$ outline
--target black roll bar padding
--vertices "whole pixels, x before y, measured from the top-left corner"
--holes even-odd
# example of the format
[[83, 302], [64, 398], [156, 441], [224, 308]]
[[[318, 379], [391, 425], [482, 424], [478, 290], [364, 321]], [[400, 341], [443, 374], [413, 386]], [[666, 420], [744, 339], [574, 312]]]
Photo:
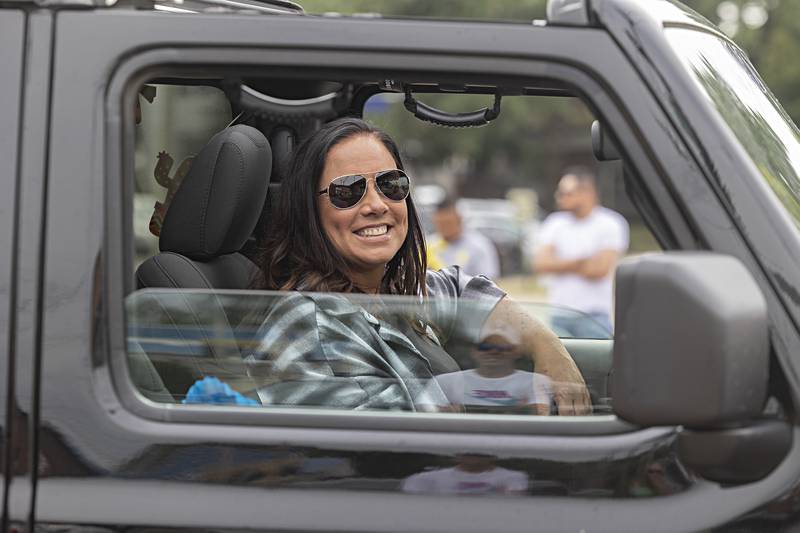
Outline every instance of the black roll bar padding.
[[410, 88], [405, 88], [405, 96], [404, 105], [408, 111], [414, 114], [418, 119], [441, 126], [458, 128], [463, 127], [476, 127], [485, 125], [499, 116], [501, 108], [501, 96], [498, 91], [494, 96], [494, 103], [492, 108], [483, 108], [473, 112], [452, 113], [437, 109], [416, 100], [413, 96]]
[[313, 121], [326, 121], [336, 117], [338, 113], [339, 93], [331, 93], [317, 97], [299, 100], [288, 100], [263, 94], [241, 83], [237, 96], [237, 103], [241, 108], [258, 116], [275, 122], [298, 123]]

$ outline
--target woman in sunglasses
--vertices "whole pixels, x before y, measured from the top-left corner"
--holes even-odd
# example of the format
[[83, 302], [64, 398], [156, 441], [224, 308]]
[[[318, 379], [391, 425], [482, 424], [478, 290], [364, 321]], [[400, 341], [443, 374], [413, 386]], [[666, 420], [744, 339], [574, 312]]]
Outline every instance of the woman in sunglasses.
[[[273, 405], [314, 405], [340, 408], [417, 410], [429, 405], [441, 405], [429, 385], [434, 375], [460, 370], [457, 363], [446, 351], [451, 344], [475, 342], [483, 328], [499, 322], [517, 327], [534, 360], [537, 371], [548, 375], [553, 382], [554, 397], [561, 414], [586, 414], [589, 410], [588, 392], [578, 369], [557, 338], [548, 329], [521, 310], [498, 287], [485, 277], [469, 277], [452, 267], [435, 272], [426, 270], [424, 238], [397, 146], [389, 136], [360, 119], [346, 118], [326, 124], [296, 149], [263, 245], [261, 289], [293, 291], [272, 305], [259, 332], [257, 348], [247, 357], [254, 365], [268, 360], [273, 383], [258, 390], [262, 403]], [[378, 297], [367, 298], [363, 295], [401, 295], [414, 298], [417, 310], [394, 314]]]

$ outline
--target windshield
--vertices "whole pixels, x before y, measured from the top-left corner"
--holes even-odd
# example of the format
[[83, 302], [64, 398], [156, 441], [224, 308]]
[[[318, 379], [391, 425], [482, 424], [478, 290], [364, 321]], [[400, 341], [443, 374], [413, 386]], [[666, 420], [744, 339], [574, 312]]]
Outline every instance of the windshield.
[[669, 28], [666, 34], [674, 50], [694, 79], [731, 129], [751, 158], [766, 181], [793, 218], [796, 224], [800, 227], [800, 132], [761, 79], [743, 52], [730, 42], [712, 34], [685, 29]]

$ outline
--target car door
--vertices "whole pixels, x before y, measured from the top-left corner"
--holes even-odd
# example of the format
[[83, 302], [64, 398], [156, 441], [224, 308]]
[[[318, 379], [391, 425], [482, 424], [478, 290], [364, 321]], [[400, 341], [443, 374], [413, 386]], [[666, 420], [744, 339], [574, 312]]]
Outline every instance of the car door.
[[[3, 8], [0, 12], [0, 65], [4, 73], [0, 86], [0, 119], [5, 129], [0, 141], [0, 183], [4, 192], [0, 201], [0, 243], [4, 251], [0, 260], [0, 406], [0, 426], [2, 454], [2, 528], [25, 523], [32, 507], [30, 464], [33, 441], [31, 437], [32, 364], [35, 345], [35, 310], [40, 229], [41, 175], [44, 147], [41, 141], [45, 120], [41, 112], [47, 88], [46, 75], [34, 70], [47, 67], [49, 32], [45, 17], [32, 16], [24, 10]], [[37, 42], [42, 35], [46, 39]]]
[[[250, 68], [300, 71], [343, 78], [371, 73], [414, 73], [422, 78], [482, 76], [548, 78], [575, 88], [605, 120], [624, 149], [632, 185], [648, 193], [642, 199], [659, 224], [657, 233], [666, 249], [705, 248], [705, 228], [686, 216], [687, 205], [672, 191], [685, 185], [678, 178], [694, 178], [707, 213], [720, 225], [729, 222], [716, 197], [708, 194], [704, 175], [659, 104], [613, 39], [603, 29], [545, 26], [217, 14], [175, 15], [120, 9], [59, 13], [56, 22], [47, 177], [44, 283], [38, 401], [39, 446], [34, 517], [36, 524], [72, 527], [214, 529], [391, 531], [400, 530], [482, 531], [501, 526], [503, 530], [579, 530], [702, 529], [723, 523], [776, 496], [796, 472], [796, 449], [780, 469], [766, 479], [731, 489], [688, 476], [667, 495], [633, 499], [616, 487], [642, 474], [655, 458], [666, 458], [671, 469], [682, 469], [676, 450], [676, 428], [635, 428], [612, 416], [510, 420], [501, 416], [453, 417], [420, 414], [251, 409], [235, 407], [163, 405], [143, 398], [131, 384], [126, 363], [125, 299], [132, 295], [131, 169], [133, 129], [130, 106], [139, 84], [178, 65], [189, 70]], [[449, 465], [465, 456], [494, 458], [508, 469], [530, 472], [541, 481], [561, 480], [559, 493], [534, 490], [509, 498], [404, 494], [403, 479]], [[323, 465], [337, 464], [340, 476], [302, 477]], [[747, 257], [734, 243], [726, 252]]]
[[9, 133], [0, 140], [0, 156], [3, 162], [0, 168], [0, 180], [6, 193], [0, 203], [0, 221], [2, 228], [0, 235], [0, 244], [5, 251], [0, 267], [0, 320], [1, 325], [0, 332], [0, 381], [3, 385], [0, 394], [0, 409], [3, 414], [0, 424], [2, 463], [2, 523], [7, 524], [8, 473], [11, 469], [9, 452], [13, 438], [7, 417], [9, 399], [11, 395], [13, 382], [9, 377], [12, 371], [10, 365], [13, 358], [13, 331], [15, 320], [14, 278], [16, 211], [16, 195], [18, 179], [18, 151], [20, 111], [20, 92], [23, 69], [25, 16], [21, 10], [1, 10], [0, 15], [0, 46], [6, 51], [2, 56], [2, 71], [7, 73], [0, 85], [3, 103], [0, 107], [0, 121], [5, 124]]

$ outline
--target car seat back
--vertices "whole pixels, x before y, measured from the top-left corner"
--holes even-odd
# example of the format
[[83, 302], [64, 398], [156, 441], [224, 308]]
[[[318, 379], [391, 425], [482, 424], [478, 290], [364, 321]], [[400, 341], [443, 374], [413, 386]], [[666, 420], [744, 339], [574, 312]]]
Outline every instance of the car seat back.
[[[160, 253], [142, 263], [135, 273], [138, 289], [156, 288], [179, 289], [248, 289], [258, 271], [258, 266], [240, 252], [258, 223], [265, 202], [271, 174], [272, 154], [269, 143], [260, 131], [247, 125], [235, 125], [216, 134], [199, 153], [168, 207], [161, 231], [159, 242]], [[171, 393], [179, 398], [195, 380], [212, 374], [223, 381], [241, 379], [246, 375], [235, 335], [235, 324], [231, 324], [223, 300], [212, 292], [200, 297], [187, 290], [183, 298], [170, 297], [169, 305], [155, 305], [163, 314], [163, 322], [172, 323], [172, 330], [168, 335], [182, 343], [183, 356], [160, 357], [147, 352]], [[185, 316], [195, 317], [196, 329], [189, 332], [185, 326]], [[158, 300], [158, 293], [153, 293], [152, 299]]]

